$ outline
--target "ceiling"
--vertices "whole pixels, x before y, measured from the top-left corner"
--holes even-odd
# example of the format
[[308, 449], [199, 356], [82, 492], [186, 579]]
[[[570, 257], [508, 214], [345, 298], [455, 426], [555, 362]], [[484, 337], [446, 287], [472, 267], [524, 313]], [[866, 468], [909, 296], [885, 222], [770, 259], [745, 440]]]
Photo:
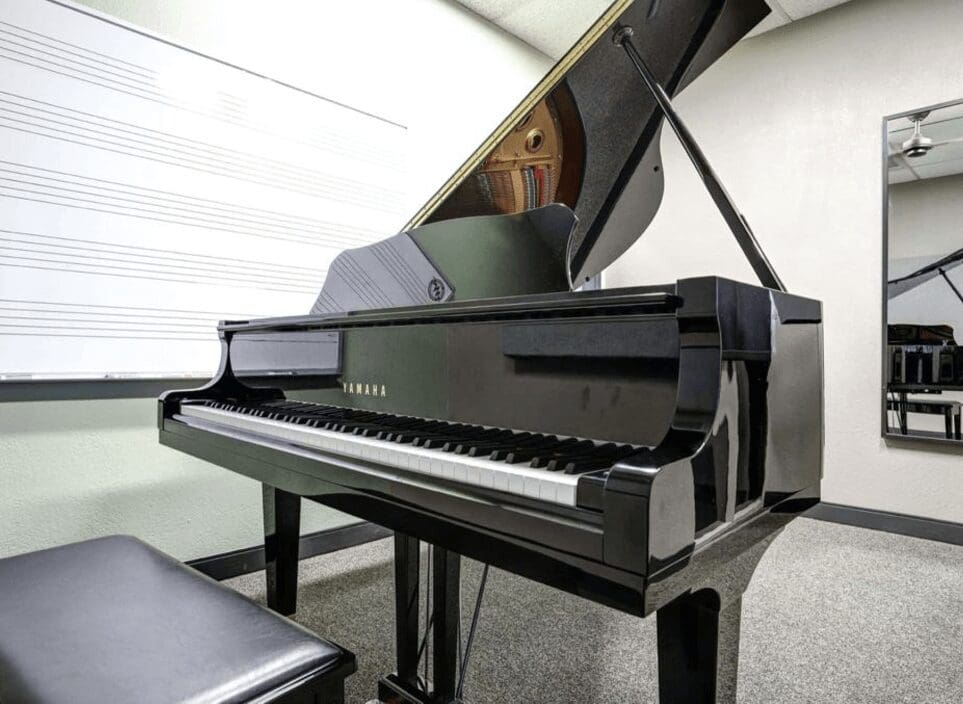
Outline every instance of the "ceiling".
[[923, 135], [934, 140], [935, 147], [925, 155], [917, 158], [909, 158], [902, 155], [900, 145], [913, 134], [913, 125], [907, 117], [895, 120], [890, 124], [888, 141], [890, 145], [889, 172], [889, 182], [893, 184], [960, 174], [963, 173], [963, 104], [933, 111], [922, 123], [921, 130]]
[[758, 35], [776, 28], [846, 3], [850, 0], [766, 0], [773, 12], [748, 34], [749, 38]]
[[[611, 0], [454, 0], [459, 4], [517, 37], [554, 59], [559, 59], [591, 25], [611, 3]], [[849, 0], [766, 0], [773, 11], [749, 36], [754, 36], [842, 4]]]

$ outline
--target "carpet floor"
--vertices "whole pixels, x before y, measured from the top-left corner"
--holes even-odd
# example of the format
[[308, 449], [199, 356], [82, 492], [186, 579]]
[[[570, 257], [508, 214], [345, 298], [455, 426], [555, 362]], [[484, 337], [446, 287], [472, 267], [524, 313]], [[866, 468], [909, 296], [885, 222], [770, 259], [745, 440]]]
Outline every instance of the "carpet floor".
[[[739, 683], [739, 703], [960, 704], [963, 700], [963, 547], [799, 518], [790, 524], [765, 555], [744, 598]], [[570, 703], [574, 704], [657, 703], [655, 618], [638, 619], [495, 569], [491, 571], [465, 688], [465, 700], [471, 704]], [[374, 697], [378, 676], [393, 670], [392, 542], [384, 540], [301, 562], [298, 622], [356, 652], [359, 670], [348, 682], [347, 703], [358, 704]], [[467, 624], [481, 571], [480, 564], [466, 560], [463, 569], [463, 609]], [[235, 589], [264, 602], [263, 573], [254, 573], [225, 582]]]

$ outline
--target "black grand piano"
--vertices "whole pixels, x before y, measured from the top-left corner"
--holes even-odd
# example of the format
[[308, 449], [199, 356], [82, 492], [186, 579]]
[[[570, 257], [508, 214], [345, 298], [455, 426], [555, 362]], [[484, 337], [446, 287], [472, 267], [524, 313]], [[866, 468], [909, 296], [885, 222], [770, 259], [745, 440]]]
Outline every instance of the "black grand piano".
[[[789, 520], [818, 501], [822, 462], [822, 352], [820, 303], [788, 293], [669, 100], [769, 12], [762, 0], [617, 1], [399, 234], [338, 256], [309, 315], [221, 323], [222, 359], [216, 377], [203, 388], [167, 392], [159, 401], [160, 442], [250, 477], [264, 485], [269, 604], [285, 614], [295, 611], [299, 500], [309, 499], [390, 528], [395, 534], [397, 671], [381, 680], [378, 696], [385, 702], [449, 702], [460, 698], [459, 559], [462, 555], [642, 617], [657, 612], [661, 703], [735, 702], [741, 596], [763, 552]], [[658, 140], [666, 123], [677, 134], [762, 286], [709, 276], [629, 289], [576, 291], [621, 254], [644, 232], [660, 205], [663, 183]], [[419, 579], [421, 540], [432, 547], [431, 682], [420, 679]], [[696, 244], [699, 233], [678, 233]]]

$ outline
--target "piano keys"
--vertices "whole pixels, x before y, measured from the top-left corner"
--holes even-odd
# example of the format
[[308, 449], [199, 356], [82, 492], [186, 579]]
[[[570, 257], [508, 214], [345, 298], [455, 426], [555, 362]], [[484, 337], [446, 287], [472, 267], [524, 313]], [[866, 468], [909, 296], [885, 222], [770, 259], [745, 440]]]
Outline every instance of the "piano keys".
[[634, 451], [630, 445], [598, 444], [587, 440], [513, 431], [384, 414], [364, 413], [340, 407], [303, 403], [238, 405], [208, 401], [197, 404], [182, 404], [180, 420], [199, 419], [208, 423], [199, 426], [214, 432], [229, 428], [318, 450], [323, 453], [374, 462], [384, 467], [568, 506], [576, 506], [577, 475], [611, 464]]

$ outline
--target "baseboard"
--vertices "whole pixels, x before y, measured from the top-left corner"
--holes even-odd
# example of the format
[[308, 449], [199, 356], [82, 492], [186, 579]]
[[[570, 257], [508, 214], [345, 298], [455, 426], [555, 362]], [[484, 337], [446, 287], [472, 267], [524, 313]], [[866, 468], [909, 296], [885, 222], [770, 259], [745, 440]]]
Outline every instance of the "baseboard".
[[[372, 523], [362, 522], [307, 534], [301, 537], [299, 543], [299, 558], [304, 559], [317, 556], [392, 536], [392, 531]], [[216, 580], [222, 580], [265, 569], [264, 546], [260, 545], [193, 560], [186, 562], [189, 566]]]
[[963, 545], [963, 524], [882, 511], [829, 503], [820, 503], [810, 509], [803, 515], [814, 519], [893, 533], [957, 545]]

